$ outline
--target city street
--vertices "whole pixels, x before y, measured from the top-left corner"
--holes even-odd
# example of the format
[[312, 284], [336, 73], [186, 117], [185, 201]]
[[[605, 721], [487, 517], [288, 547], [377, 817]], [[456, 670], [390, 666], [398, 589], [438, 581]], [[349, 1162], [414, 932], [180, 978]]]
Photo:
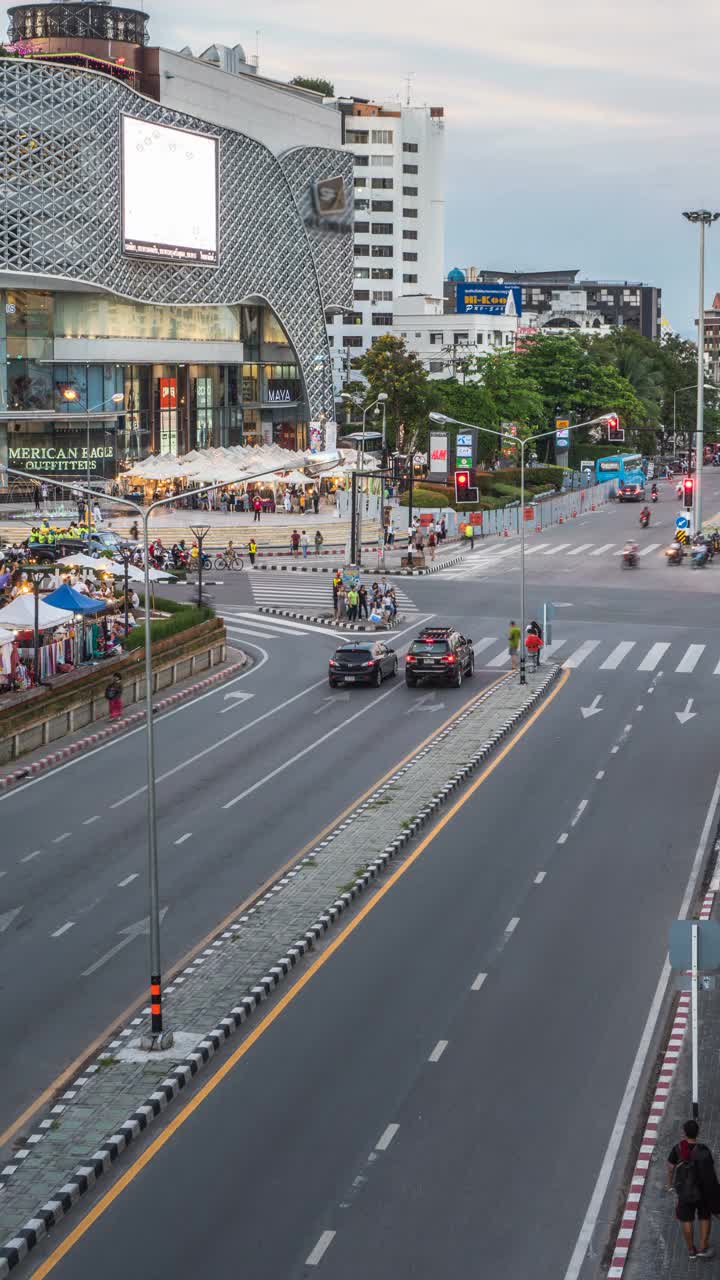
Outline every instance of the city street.
[[[544, 555], [555, 546], [621, 545], [637, 522], [636, 508], [618, 506], [542, 536], [542, 550], [528, 560], [528, 618], [548, 599], [558, 604], [550, 655], [570, 668], [570, 680], [516, 746], [394, 883], [371, 900], [365, 919], [284, 998], [288, 1006], [199, 1089], [194, 1113], [159, 1136], [159, 1150], [53, 1270], [56, 1277], [123, 1276], [128, 1263], [117, 1241], [132, 1240], [148, 1276], [192, 1276], [199, 1265], [228, 1275], [240, 1259], [252, 1277], [310, 1276], [316, 1266], [329, 1277], [465, 1274], [468, 1266], [551, 1280], [565, 1276], [598, 1176], [664, 962], [668, 924], [696, 889], [700, 831], [715, 831], [713, 727], [720, 707], [720, 651], [712, 594], [718, 564], [700, 572], [667, 568], [659, 554], [643, 558], [637, 571], [622, 571], [617, 557]], [[176, 952], [256, 884], [433, 725], [410, 707], [426, 694], [393, 685], [346, 700], [320, 686], [251, 729], [251, 758], [241, 737], [186, 768], [160, 787], [166, 947]], [[111, 886], [142, 865], [142, 809], [139, 798], [108, 810], [133, 792], [133, 773], [103, 783], [102, 821], [132, 832], [138, 848], [88, 884], [94, 862], [86, 848], [61, 905], [45, 901], [23, 963], [37, 992], [42, 964], [83, 966], [144, 910], [143, 882], [133, 885], [135, 912], [122, 915]], [[504, 669], [507, 619], [518, 614], [514, 546], [501, 568], [454, 570], [403, 584], [422, 616], [453, 617], [474, 639], [481, 680]], [[272, 683], [273, 706], [293, 696], [283, 657], [294, 644], [293, 680], [311, 681], [332, 639], [283, 639], [279, 632], [263, 643], [271, 657], [256, 674], [257, 698], [223, 717], [249, 723], [265, 709], [262, 680]], [[110, 1002], [143, 981], [144, 946], [138, 942], [93, 976]], [[591, 1260], [567, 1272], [568, 1280], [590, 1280], [614, 1210], [614, 1177], [589, 1225]], [[189, 711], [195, 753], [211, 744], [222, 693]], [[255, 577], [216, 590], [217, 607], [247, 615]], [[242, 825], [222, 807], [314, 742], [307, 756], [242, 801]], [[58, 940], [50, 927], [76, 917], [80, 878], [103, 903]], [[187, 758], [164, 731], [162, 770]], [[85, 762], [83, 788], [101, 786], [102, 763]], [[51, 840], [52, 822], [34, 815], [36, 842]], [[676, 513], [668, 500], [657, 509], [658, 529]], [[0, 945], [28, 945], [12, 926]], [[446, 715], [457, 691], [434, 693]], [[40, 1247], [30, 1269], [40, 1269], [51, 1248]], [[323, 798], [305, 816], [307, 789]], [[332, 759], [332, 805], [327, 802], [328, 759]], [[73, 1035], [84, 1025], [78, 998]], [[272, 848], [262, 837], [272, 815]], [[191, 1207], [178, 1224], [178, 1203]]]

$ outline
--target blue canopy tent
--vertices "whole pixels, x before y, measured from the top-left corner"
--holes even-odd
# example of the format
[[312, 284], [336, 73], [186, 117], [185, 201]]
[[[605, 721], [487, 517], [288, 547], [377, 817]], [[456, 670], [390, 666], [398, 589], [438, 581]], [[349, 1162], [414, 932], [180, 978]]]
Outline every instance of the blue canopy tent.
[[[104, 600], [91, 598], [83, 593], [79, 592], [67, 584], [63, 585], [44, 597], [44, 602], [52, 605], [56, 608], [70, 612], [83, 617], [105, 612], [108, 607], [108, 602]], [[103, 656], [96, 646], [96, 628], [91, 628], [87, 638], [92, 633], [91, 643], [86, 644], [85, 629], [83, 624], [83, 633], [82, 642], [76, 654], [76, 662], [81, 661], [83, 654], [88, 657], [94, 658]]]

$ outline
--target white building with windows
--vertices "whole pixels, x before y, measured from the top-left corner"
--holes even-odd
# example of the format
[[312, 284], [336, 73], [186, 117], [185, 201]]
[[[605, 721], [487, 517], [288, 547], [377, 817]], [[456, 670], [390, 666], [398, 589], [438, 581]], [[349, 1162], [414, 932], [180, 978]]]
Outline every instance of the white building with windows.
[[442, 299], [444, 271], [444, 204], [443, 181], [444, 141], [444, 108], [373, 103], [356, 99], [337, 99], [343, 118], [343, 150], [353, 153], [355, 210], [354, 235], [354, 309], [327, 318], [329, 339], [333, 351], [336, 382], [347, 376], [347, 359], [363, 354], [378, 336], [393, 330], [393, 309], [397, 299], [412, 295], [431, 295]]
[[519, 318], [515, 315], [496, 315], [443, 312], [443, 297], [427, 295], [399, 297], [394, 304], [392, 333], [405, 340], [408, 349], [417, 355], [432, 378], [463, 377], [461, 360], [469, 355], [484, 357], [506, 349], [515, 349]]

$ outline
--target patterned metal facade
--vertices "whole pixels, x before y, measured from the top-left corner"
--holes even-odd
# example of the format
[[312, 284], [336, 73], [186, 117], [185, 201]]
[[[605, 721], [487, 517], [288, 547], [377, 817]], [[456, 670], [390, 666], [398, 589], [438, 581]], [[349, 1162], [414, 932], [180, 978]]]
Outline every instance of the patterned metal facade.
[[[253, 138], [165, 107], [102, 74], [23, 59], [0, 59], [0, 271], [51, 278], [62, 288], [66, 281], [80, 282], [141, 303], [232, 305], [257, 297], [268, 303], [280, 319], [296, 352], [304, 378], [311, 418], [327, 409], [330, 357], [324, 315], [326, 306], [350, 307], [352, 298], [352, 231], [319, 234], [306, 225], [306, 202], [313, 182], [330, 174], [343, 176], [349, 209], [352, 205], [352, 155], [322, 148], [295, 148], [278, 158]], [[121, 253], [121, 114], [217, 137], [219, 150], [219, 261], [216, 267], [141, 261]], [[168, 192], [168, 199], [182, 199], [182, 192]]]

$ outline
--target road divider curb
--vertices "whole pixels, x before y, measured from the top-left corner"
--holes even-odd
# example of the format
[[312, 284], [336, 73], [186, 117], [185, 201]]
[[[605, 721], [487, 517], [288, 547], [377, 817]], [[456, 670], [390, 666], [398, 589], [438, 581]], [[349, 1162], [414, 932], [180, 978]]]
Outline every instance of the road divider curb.
[[436, 573], [462, 562], [465, 558], [465, 552], [448, 557], [440, 563], [434, 563], [428, 566], [420, 568], [409, 568], [392, 571], [388, 576], [424, 576]]
[[[559, 665], [547, 664], [543, 677], [524, 700], [443, 783], [393, 840], [356, 875], [352, 883], [329, 904], [232, 1007], [173, 1069], [164, 1077], [140, 1105], [0, 1249], [0, 1280], [9, 1275], [118, 1159], [121, 1155], [155, 1120], [271, 994], [367, 888], [417, 836], [424, 827], [518, 727], [531, 714], [561, 674]], [[386, 793], [498, 693], [514, 683], [514, 673], [508, 672], [472, 699], [466, 707], [404, 763], [298, 862], [294, 870], [282, 875], [183, 972], [189, 976], [195, 965], [202, 966], [212, 950], [228, 941], [265, 905], [276, 901], [276, 894], [327, 850], [329, 845], [376, 805], [388, 802]], [[137, 1034], [138, 1017], [108, 1045], [108, 1053], [123, 1042], [119, 1037]], [[34, 1155], [45, 1132], [24, 1139], [26, 1157]], [[86, 1085], [97, 1066], [84, 1069], [73, 1087]], [[9, 1178], [19, 1167], [9, 1170]], [[9, 1182], [4, 1178], [0, 1190]]]
[[[258, 613], [268, 615], [283, 617], [300, 621], [311, 622], [337, 630], [363, 632], [370, 630], [371, 626], [373, 630], [392, 634], [392, 628], [388, 628], [385, 624], [371, 624], [366, 619], [366, 624], [359, 623], [339, 622], [330, 618], [267, 606], [258, 606]], [[405, 615], [397, 615], [396, 622], [405, 621]]]
[[[46, 770], [66, 761], [86, 749], [97, 745], [144, 721], [146, 712], [142, 709], [61, 748], [57, 751], [23, 766], [0, 778], [0, 793], [19, 783], [28, 781]], [[234, 663], [206, 678], [155, 702], [153, 706], [154, 714], [164, 711], [205, 689], [220, 683], [244, 669], [249, 660], [244, 654], [243, 660]]]

